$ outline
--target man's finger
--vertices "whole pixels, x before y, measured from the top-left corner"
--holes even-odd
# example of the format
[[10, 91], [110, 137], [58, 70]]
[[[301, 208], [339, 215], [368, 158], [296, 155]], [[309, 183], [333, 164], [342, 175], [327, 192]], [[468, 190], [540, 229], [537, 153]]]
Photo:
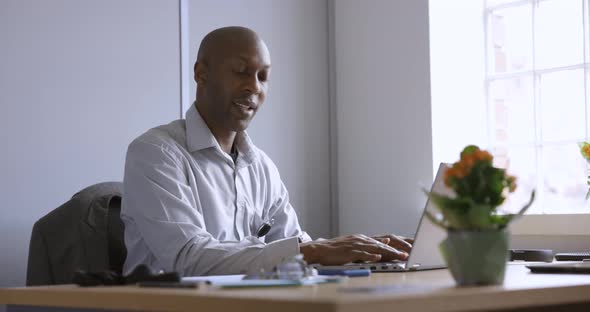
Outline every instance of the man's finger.
[[394, 235], [396, 236], [400, 239], [409, 243], [412, 244], [414, 243], [414, 238], [402, 236], [400, 235]]
[[406, 252], [410, 252], [412, 248], [412, 243], [408, 242], [405, 237], [398, 236], [394, 235], [389, 235], [385, 236], [382, 236], [390, 239], [390, 240], [388, 244], [389, 245], [395, 248], [402, 250]]
[[370, 253], [382, 255], [382, 259], [387, 261], [392, 260], [405, 260], [408, 255], [406, 252], [398, 250], [391, 246], [383, 243], [376, 242], [375, 244], [371, 244], [361, 243], [356, 245], [358, 250], [365, 251]]
[[383, 238], [377, 238], [375, 239], [381, 242], [381, 243], [389, 245], [387, 244], [389, 244], [391, 240], [390, 239], [386, 237], [381, 237]]
[[395, 247], [402, 250], [406, 252], [410, 252], [413, 246], [412, 244], [402, 238], [396, 237], [395, 238], [397, 239], [393, 239], [390, 241], [390, 245], [396, 245], [393, 247]]
[[353, 257], [354, 258], [350, 261], [353, 262], [378, 262], [382, 259], [382, 255], [380, 254], [372, 253], [365, 251], [358, 250], [354, 250], [350, 253]]

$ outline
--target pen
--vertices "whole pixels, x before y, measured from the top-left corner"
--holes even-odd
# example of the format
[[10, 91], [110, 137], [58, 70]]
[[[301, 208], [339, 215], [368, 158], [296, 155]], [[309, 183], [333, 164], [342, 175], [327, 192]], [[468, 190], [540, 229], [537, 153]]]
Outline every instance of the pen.
[[337, 275], [353, 277], [365, 276], [369, 276], [371, 273], [371, 271], [367, 269], [345, 269], [341, 270], [337, 269], [319, 269], [318, 272], [319, 275]]
[[260, 238], [264, 236], [269, 232], [271, 228], [274, 223], [274, 218], [273, 218], [269, 221], [271, 222], [265, 222], [258, 228], [257, 233], [257, 238]]

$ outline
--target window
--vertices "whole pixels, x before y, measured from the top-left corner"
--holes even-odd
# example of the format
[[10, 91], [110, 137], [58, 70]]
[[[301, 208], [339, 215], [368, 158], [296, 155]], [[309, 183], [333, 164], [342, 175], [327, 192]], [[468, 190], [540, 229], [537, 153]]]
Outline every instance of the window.
[[524, 203], [532, 189], [537, 189], [537, 202], [528, 213], [589, 213], [590, 205], [584, 200], [587, 189], [586, 178], [590, 171], [590, 167], [579, 154], [577, 143], [590, 137], [590, 41], [588, 0], [487, 0], [484, 5], [485, 16], [484, 28], [486, 43], [485, 51], [486, 63], [485, 83], [488, 148], [492, 150], [498, 165], [507, 168], [519, 178], [519, 190], [509, 199], [514, 203]]

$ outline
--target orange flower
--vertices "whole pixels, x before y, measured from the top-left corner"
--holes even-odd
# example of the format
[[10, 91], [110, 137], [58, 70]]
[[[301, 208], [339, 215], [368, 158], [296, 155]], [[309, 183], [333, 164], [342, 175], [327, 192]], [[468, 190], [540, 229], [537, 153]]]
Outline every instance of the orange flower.
[[516, 181], [516, 177], [508, 174], [507, 179], [509, 190], [509, 192], [514, 192], [516, 190], [517, 186]]
[[468, 172], [467, 168], [460, 162], [458, 162], [453, 165], [453, 168], [455, 168], [455, 177], [460, 179], [466, 176]]
[[582, 155], [586, 160], [590, 160], [590, 143], [586, 142], [579, 142], [578, 144], [580, 148], [580, 151]]
[[470, 170], [476, 162], [476, 160], [475, 155], [478, 152], [471, 154], [465, 156], [460, 162], [462, 166], [462, 167], [466, 169], [465, 171], [470, 171]]
[[450, 186], [450, 180], [451, 178], [455, 178], [459, 179], [464, 177], [466, 174], [461, 166], [457, 161], [456, 163], [454, 163], [452, 167], [447, 169], [444, 174], [444, 179], [445, 185]]
[[449, 168], [445, 171], [444, 176], [444, 181], [445, 185], [450, 187], [450, 178], [454, 176], [453, 168]]
[[479, 161], [491, 161], [493, 160], [493, 156], [487, 151], [483, 150], [479, 150], [474, 153], [475, 158]]
[[480, 150], [477, 146], [470, 146], [470, 150], [466, 149], [462, 152], [460, 156], [460, 160], [456, 162], [445, 172], [444, 179], [446, 185], [450, 187], [450, 179], [452, 178], [461, 179], [469, 175], [472, 169], [477, 163], [482, 161], [486, 162], [490, 162], [493, 160], [493, 156], [489, 152], [484, 150]]

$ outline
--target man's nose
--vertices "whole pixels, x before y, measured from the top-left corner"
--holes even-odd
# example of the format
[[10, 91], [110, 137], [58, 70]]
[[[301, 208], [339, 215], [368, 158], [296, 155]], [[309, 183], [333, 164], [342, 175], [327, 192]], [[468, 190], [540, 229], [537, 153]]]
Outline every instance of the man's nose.
[[257, 94], [261, 92], [262, 88], [261, 82], [260, 81], [256, 75], [253, 75], [248, 77], [246, 81], [244, 83], [244, 89], [248, 91], [252, 94]]

